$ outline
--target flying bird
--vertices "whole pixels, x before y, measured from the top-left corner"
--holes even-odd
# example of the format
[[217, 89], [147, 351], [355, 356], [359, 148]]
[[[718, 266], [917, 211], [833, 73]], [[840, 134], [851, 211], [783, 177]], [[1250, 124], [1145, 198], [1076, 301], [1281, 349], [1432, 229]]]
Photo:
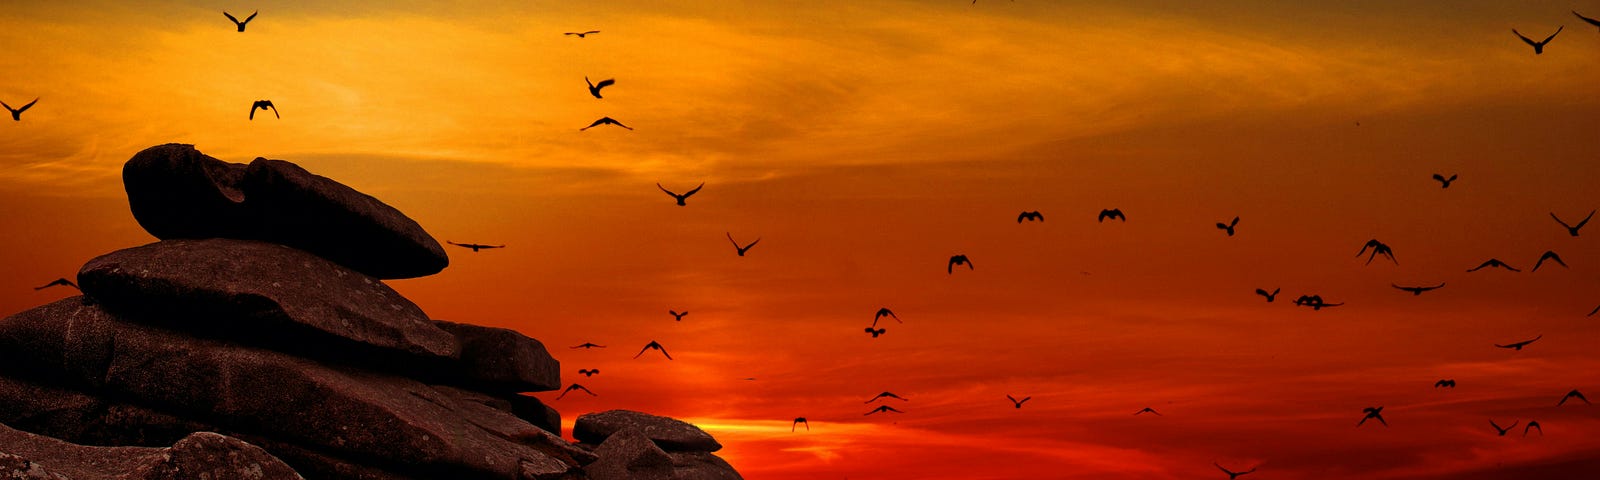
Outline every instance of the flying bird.
[[36, 97], [36, 99], [23, 106], [20, 108], [13, 108], [1, 101], [0, 100], [0, 105], [2, 105], [8, 110], [15, 121], [20, 121], [20, 115], [25, 111], [32, 107], [40, 99]]
[[1507, 432], [1515, 427], [1521, 421], [1515, 422], [1508, 427], [1502, 428], [1491, 419], [1490, 418], [1489, 422], [1498, 433], [1498, 436], [1505, 436]]
[[886, 412], [905, 413], [888, 405], [880, 405], [880, 406], [863, 415], [865, 416], [870, 415], [877, 413]]
[[1363, 409], [1365, 416], [1359, 421], [1357, 426], [1360, 427], [1367, 419], [1375, 419], [1387, 427], [1387, 423], [1381, 415], [1381, 412], [1384, 407], [1380, 406], [1381, 407], [1367, 407]]
[[602, 117], [586, 127], [580, 128], [580, 131], [584, 131], [590, 128], [606, 124], [612, 124], [629, 130], [633, 130], [633, 128], [627, 126], [609, 117]]
[[1556, 35], [1560, 33], [1564, 26], [1560, 26], [1557, 31], [1542, 41], [1536, 42], [1521, 34], [1516, 29], [1512, 29], [1513, 31], [1520, 39], [1534, 48], [1536, 55], [1541, 54], [1546, 44], [1548, 44]]
[[1269, 293], [1263, 289], [1259, 288], [1255, 290], [1255, 293], [1261, 296], [1265, 297], [1267, 302], [1270, 303], [1274, 301], [1276, 296], [1281, 290], [1281, 288], [1276, 288], [1273, 292]]
[[1239, 221], [1239, 217], [1235, 216], [1230, 224], [1217, 223], [1216, 225], [1218, 229], [1222, 229], [1226, 231], [1227, 236], [1233, 236], [1235, 232], [1235, 227]]
[[864, 403], [871, 403], [880, 399], [885, 398], [891, 398], [898, 399], [904, 401], [909, 401], [909, 400], [890, 392], [885, 391], [876, 395]]
[[1513, 349], [1519, 352], [1524, 347], [1542, 338], [1542, 333], [1534, 338], [1529, 340], [1504, 345], [1496, 344], [1494, 346], [1501, 348]]
[[1394, 288], [1412, 293], [1415, 296], [1419, 296], [1424, 292], [1433, 290], [1444, 287], [1445, 285], [1444, 281], [1440, 284], [1435, 286], [1426, 286], [1406, 287], [1397, 285], [1392, 283], [1391, 286]]
[[1569, 399], [1575, 398], [1582, 401], [1586, 404], [1593, 405], [1582, 393], [1575, 389], [1570, 391], [1558, 402], [1558, 406], [1562, 406]]
[[1503, 268], [1515, 272], [1519, 272], [1522, 271], [1496, 259], [1491, 258], [1490, 260], [1486, 261], [1474, 268], [1467, 270], [1467, 272], [1473, 272], [1488, 267], [1492, 267]]
[[647, 351], [653, 349], [660, 351], [668, 360], [672, 360], [672, 358], [664, 348], [658, 342], [651, 340], [634, 358], [636, 359]]
[[1230, 480], [1233, 480], [1240, 476], [1252, 473], [1257, 469], [1252, 467], [1249, 471], [1235, 472], [1231, 471], [1223, 467], [1214, 461], [1214, 465], [1229, 476]]
[[1600, 312], [1600, 306], [1598, 306], [1587, 315], [1585, 316], [1589, 316], [1591, 317], [1595, 315]]
[[1125, 223], [1127, 219], [1120, 209], [1104, 209], [1097, 215], [1097, 222], [1104, 222], [1107, 218], [1115, 219], [1119, 219]]
[[600, 33], [600, 31], [587, 31], [585, 32], [567, 32], [563, 34], [565, 35], [572, 36], [576, 36], [581, 39], [586, 37], [586, 35]]
[[973, 264], [965, 254], [959, 254], [950, 257], [947, 264], [947, 274], [953, 274], [953, 267], [959, 265], [965, 265], [969, 267], [969, 271], [975, 269]]
[[575, 390], [580, 390], [592, 396], [598, 396], [587, 388], [579, 384], [574, 383], [565, 389], [563, 391], [555, 400], [559, 400], [569, 393]]
[[1569, 268], [1560, 257], [1559, 255], [1552, 251], [1546, 251], [1541, 255], [1532, 271], [1537, 272], [1540, 267], [1547, 260], [1552, 260], [1564, 268]]
[[1158, 412], [1150, 407], [1145, 407], [1138, 411], [1134, 414], [1132, 414], [1136, 416], [1145, 413], [1150, 413], [1154, 414], [1158, 416], [1164, 416]]
[[615, 83], [614, 79], [608, 79], [600, 81], [598, 84], [591, 82], [586, 76], [584, 80], [588, 83], [589, 93], [596, 98], [603, 98], [600, 93], [600, 90]]
[[577, 346], [569, 347], [572, 349], [579, 349], [606, 348], [606, 346], [593, 344], [594, 343], [585, 343]]
[[879, 319], [885, 316], [888, 316], [895, 320], [898, 323], [903, 323], [892, 311], [885, 307], [886, 308], [880, 308], [876, 313], [873, 322], [873, 326], [875, 327]]
[[1313, 308], [1314, 311], [1318, 311], [1322, 308], [1329, 307], [1329, 308], [1343, 305], [1344, 303], [1331, 304], [1327, 303], [1318, 295], [1302, 295], [1293, 302], [1295, 306], [1305, 306]]
[[1434, 388], [1452, 388], [1452, 389], [1456, 387], [1456, 381], [1452, 379], [1441, 379], [1434, 384]]
[[1525, 427], [1523, 436], [1526, 437], [1530, 429], [1538, 429], [1541, 437], [1543, 436], [1542, 427], [1537, 421], [1529, 421]]
[[70, 287], [81, 292], [81, 288], [71, 280], [64, 278], [59, 278], [39, 287], [35, 287], [34, 290], [41, 290], [52, 287], [59, 286], [63, 286]]
[[704, 186], [704, 182], [695, 188], [681, 195], [666, 189], [658, 182], [658, 187], [664, 192], [676, 199], [678, 206], [686, 206], [686, 199], [699, 191]]
[[470, 249], [474, 252], [478, 252], [483, 249], [488, 249], [505, 248], [507, 245], [492, 245], [469, 243], [458, 243], [447, 240], [448, 244]]
[[669, 310], [669, 315], [670, 313], [674, 317], [676, 321], [681, 321], [683, 317], [690, 313], [688, 311], [680, 313], [673, 310]]
[[1018, 409], [1022, 408], [1023, 404], [1031, 399], [1031, 396], [1019, 400], [1008, 394], [1005, 396], [1013, 403], [1015, 408]]
[[801, 424], [805, 425], [809, 432], [809, 423], [805, 417], [796, 417], [793, 421], [792, 425], [791, 432], [794, 432], [796, 427]]
[[749, 244], [741, 247], [731, 236], [731, 232], [725, 232], [729, 240], [736, 248], [738, 256], [745, 256], [747, 251], [757, 244], [761, 240], [760, 236]]
[[1457, 175], [1453, 174], [1448, 178], [1446, 178], [1440, 174], [1433, 174], [1432, 178], [1438, 181], [1442, 184], [1440, 188], [1449, 188], [1452, 182], [1457, 179]]
[[1377, 255], [1384, 255], [1397, 265], [1398, 263], [1394, 256], [1391, 248], [1387, 245], [1375, 239], [1371, 239], [1364, 244], [1362, 248], [1358, 253], [1356, 257], [1358, 258], [1370, 248], [1373, 249], [1366, 264], [1370, 265]]
[[1584, 16], [1580, 14], [1575, 11], [1572, 11], [1573, 14], [1587, 23], [1600, 28], [1600, 20]]
[[866, 333], [871, 334], [872, 338], [876, 338], [882, 334], [886, 333], [886, 329], [880, 328], [876, 329], [869, 327], [865, 329]]
[[596, 374], [598, 374], [601, 372], [597, 369], [580, 369], [578, 373], [587, 377], [591, 377]]
[[255, 18], [259, 11], [254, 12], [243, 21], [242, 22], [238, 20], [228, 12], [224, 11], [223, 14], [236, 25], [238, 32], [244, 32], [248, 23]]
[[254, 112], [257, 110], [272, 110], [276, 118], [281, 118], [273, 103], [269, 100], [258, 100], [253, 102], [250, 110], [248, 119], [253, 121]]
[[1552, 212], [1550, 212], [1550, 216], [1561, 225], [1568, 230], [1569, 234], [1574, 237], [1579, 236], [1579, 230], [1584, 227], [1595, 214], [1596, 210], [1592, 210], [1590, 214], [1583, 220], [1579, 222], [1576, 226], [1572, 226], [1563, 221]]
[[1044, 221], [1044, 218], [1040, 212], [1036, 211], [1026, 211], [1020, 213], [1017, 218], [1017, 223], [1021, 223], [1025, 220], [1032, 221]]

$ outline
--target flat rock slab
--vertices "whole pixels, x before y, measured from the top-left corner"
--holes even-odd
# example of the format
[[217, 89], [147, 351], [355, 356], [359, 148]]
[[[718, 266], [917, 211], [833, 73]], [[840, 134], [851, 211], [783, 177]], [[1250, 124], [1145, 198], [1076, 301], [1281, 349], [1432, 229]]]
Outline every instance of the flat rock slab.
[[590, 480], [673, 480], [673, 459], [636, 429], [628, 428], [611, 435], [594, 450], [598, 460], [583, 468]]
[[268, 241], [301, 249], [377, 278], [412, 278], [438, 273], [449, 264], [442, 246], [413, 220], [387, 204], [333, 180], [310, 173], [291, 162], [258, 158], [247, 166], [222, 161], [202, 154], [191, 145], [167, 144], [148, 148], [134, 155], [124, 166], [123, 178], [132, 213], [144, 230], [161, 239], [233, 238]]
[[513, 330], [435, 320], [435, 325], [454, 335], [460, 345], [459, 370], [449, 377], [459, 378], [466, 384], [484, 391], [514, 393], [548, 391], [561, 388], [560, 365], [548, 352], [541, 342]]
[[573, 431], [574, 438], [582, 442], [592, 444], [602, 444], [609, 436], [626, 429], [634, 429], [664, 450], [671, 452], [714, 452], [722, 447], [713, 437], [694, 425], [675, 419], [627, 410], [612, 410], [604, 412], [581, 415], [576, 420]]
[[313, 343], [319, 351], [338, 353], [342, 347], [361, 346], [422, 357], [455, 358], [458, 346], [455, 336], [435, 326], [420, 308], [378, 280], [298, 249], [265, 242], [227, 239], [170, 240], [117, 251], [91, 260], [78, 273], [78, 283], [88, 297], [126, 318], [163, 319], [164, 326], [229, 338], [272, 340], [285, 344]]
[[99, 447], [78, 445], [0, 425], [0, 476], [7, 478], [73, 479], [78, 480], [203, 480], [226, 479], [261, 480], [302, 480], [301, 476], [287, 465], [260, 448], [240, 440], [209, 432], [194, 433], [165, 448], [139, 447]]

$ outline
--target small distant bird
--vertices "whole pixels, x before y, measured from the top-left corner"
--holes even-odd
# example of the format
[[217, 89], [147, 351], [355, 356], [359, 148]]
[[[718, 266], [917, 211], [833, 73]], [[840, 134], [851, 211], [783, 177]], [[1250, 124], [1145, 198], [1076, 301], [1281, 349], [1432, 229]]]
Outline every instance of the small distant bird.
[[608, 124], [615, 125], [632, 131], [633, 129], [609, 117], [602, 117], [586, 127], [580, 128], [580, 132], [597, 126]]
[[1269, 303], [1273, 302], [1278, 294], [1281, 290], [1281, 288], [1277, 288], [1270, 293], [1267, 292], [1263, 289], [1259, 288], [1255, 290], [1255, 293], [1266, 298], [1266, 301]]
[[586, 76], [584, 80], [588, 83], [589, 93], [596, 98], [603, 98], [600, 93], [600, 90], [615, 83], [614, 79], [608, 79], [600, 81], [598, 84], [591, 82]]
[[1587, 23], [1600, 28], [1600, 20], [1584, 16], [1580, 14], [1575, 11], [1572, 11], [1573, 14]]
[[672, 358], [664, 348], [658, 342], [651, 340], [634, 358], [636, 359], [647, 351], [652, 349], [660, 351], [668, 360], [672, 360]]
[[1600, 306], [1597, 306], [1595, 309], [1590, 312], [1587, 316], [1591, 317], [1595, 315], [1600, 312]]
[[1154, 414], [1158, 416], [1164, 416], [1158, 412], [1150, 407], [1145, 407], [1138, 411], [1134, 414], [1132, 414], [1136, 416], [1145, 413], [1150, 413]]
[[741, 247], [731, 236], [731, 232], [725, 232], [729, 240], [736, 248], [738, 256], [745, 256], [747, 251], [757, 244], [761, 240], [760, 236], [749, 244]]
[[64, 278], [60, 278], [38, 287], [33, 288], [37, 291], [56, 286], [63, 286], [70, 287], [81, 292], [81, 288], [71, 280]]
[[1562, 406], [1569, 399], [1575, 398], [1584, 402], [1585, 404], [1592, 405], [1592, 404], [1582, 393], [1575, 389], [1570, 391], [1558, 402], [1558, 406]]
[[1394, 256], [1391, 248], [1385, 244], [1376, 239], [1371, 239], [1364, 244], [1361, 250], [1357, 254], [1357, 259], [1371, 247], [1372, 251], [1366, 264], [1370, 265], [1377, 255], [1384, 255], [1397, 265], [1398, 263]]
[[699, 186], [681, 195], [666, 189], [659, 183], [657, 184], [660, 189], [677, 200], [677, 206], [686, 206], [686, 199], [701, 190], [704, 185], [703, 181]]
[[224, 11], [225, 16], [236, 25], [238, 32], [244, 32], [248, 23], [255, 18], [259, 11], [254, 12], [243, 21], [242, 22], [238, 20], [228, 12]]
[[879, 319], [885, 316], [891, 317], [893, 319], [898, 323], [903, 323], [892, 311], [885, 307], [886, 308], [880, 308], [876, 313], [873, 322], [873, 326], [875, 327]]
[[1044, 221], [1044, 218], [1040, 212], [1036, 211], [1024, 211], [1026, 212], [1021, 212], [1017, 218], [1017, 223], [1021, 223], [1025, 220], [1032, 221]]
[[257, 110], [272, 110], [276, 118], [281, 118], [273, 103], [269, 100], [258, 100], [253, 102], [249, 113], [249, 120], [253, 120], [254, 112]]
[[555, 400], [559, 400], [569, 393], [575, 390], [580, 390], [592, 396], [598, 396], [587, 388], [579, 384], [574, 383], [565, 389], [563, 391]]
[[1445, 283], [1442, 282], [1441, 284], [1429, 287], [1425, 286], [1407, 287], [1400, 286], [1392, 283], [1391, 286], [1394, 288], [1412, 293], [1416, 296], [1420, 296], [1424, 292], [1433, 290], [1444, 287]]
[[793, 421], [791, 429], [791, 432], [794, 432], [796, 427], [801, 424], [805, 425], [809, 432], [809, 423], [805, 417], [796, 417]]
[[1494, 346], [1501, 348], [1513, 349], [1519, 352], [1524, 347], [1542, 338], [1542, 333], [1534, 338], [1529, 340], [1504, 345], [1496, 344]]
[[865, 329], [866, 333], [871, 334], [872, 338], [876, 338], [885, 333], [886, 333], [886, 329], [880, 328], [876, 329], [869, 327]]
[[586, 37], [586, 35], [600, 33], [600, 31], [588, 31], [584, 32], [567, 32], [563, 35], [573, 36], [574, 35], [581, 39]]
[[1564, 268], [1569, 268], [1560, 257], [1559, 255], [1552, 251], [1546, 251], [1541, 255], [1532, 271], [1537, 272], [1540, 267], [1547, 260], [1553, 260]]
[[20, 115], [25, 111], [32, 107], [40, 99], [36, 97], [36, 99], [23, 106], [20, 108], [13, 108], [1, 101], [0, 102], [0, 106], [4, 106], [8, 110], [15, 121], [20, 121]]
[[1456, 387], [1456, 381], [1452, 379], [1441, 379], [1434, 384], [1434, 388], [1452, 388], [1452, 389]]
[[1024, 397], [1023, 399], [1019, 400], [1008, 394], [1005, 396], [1013, 403], [1015, 408], [1018, 409], [1022, 408], [1024, 403], [1030, 400], [1032, 396]]
[[681, 313], [674, 310], [669, 310], [669, 315], [670, 313], [674, 317], [676, 321], [681, 321], [683, 317], [690, 313], [686, 311]]
[[1235, 234], [1235, 227], [1239, 221], [1239, 217], [1235, 216], [1230, 224], [1217, 223], [1216, 225], [1218, 229], [1222, 229], [1226, 231], [1227, 235], [1231, 237]]
[[905, 413], [888, 405], [881, 405], [865, 414], [864, 416], [885, 412]]
[[893, 393], [885, 391], [876, 395], [864, 403], [871, 403], [880, 399], [885, 398], [891, 398], [898, 399], [904, 401], [909, 401], [906, 399]]
[[488, 249], [505, 248], [507, 245], [492, 245], [469, 243], [458, 243], [447, 240], [448, 244], [470, 249], [474, 252], [478, 252], [483, 249]]
[[1520, 39], [1534, 48], [1536, 55], [1541, 54], [1546, 44], [1548, 44], [1556, 35], [1560, 33], [1564, 26], [1560, 26], [1557, 31], [1542, 41], [1536, 42], [1521, 34], [1516, 29], [1512, 29], [1513, 31]]
[[965, 254], [959, 254], [950, 257], [947, 264], [947, 274], [953, 274], [953, 267], [959, 265], [965, 265], [969, 267], [969, 271], [975, 269], [973, 264]]
[[1365, 416], [1359, 421], [1357, 426], [1360, 427], [1367, 419], [1375, 419], [1387, 427], [1387, 423], [1381, 415], [1381, 412], [1384, 407], [1381, 406], [1377, 407], [1367, 407], [1363, 409]]
[[577, 346], [569, 347], [572, 349], [577, 349], [581, 348], [583, 349], [602, 348], [606, 348], [606, 346], [593, 344], [594, 343], [585, 343]]
[[580, 369], [579, 374], [589, 377], [600, 373], [599, 369]]
[[1127, 220], [1123, 212], [1119, 209], [1104, 209], [1097, 215], [1097, 222], [1104, 222], [1107, 218], [1118, 219], [1124, 222]]
[[1576, 226], [1572, 226], [1563, 221], [1552, 212], [1550, 212], [1550, 216], [1561, 225], [1568, 230], [1569, 234], [1574, 237], [1579, 236], [1579, 232], [1594, 215], [1597, 210], [1592, 210], [1590, 214], [1583, 220], [1579, 222]]
[[1510, 266], [1496, 259], [1491, 258], [1490, 260], [1486, 261], [1474, 268], [1467, 270], [1467, 272], [1474, 272], [1481, 269], [1490, 267], [1501, 268], [1515, 272], [1522, 272], [1520, 270]]
[[1529, 421], [1525, 427], [1523, 436], [1526, 437], [1530, 429], [1538, 429], [1541, 437], [1543, 436], [1542, 427], [1537, 421]]
[[1489, 422], [1498, 433], [1498, 436], [1505, 436], [1507, 432], [1515, 427], [1521, 421], [1514, 422], [1510, 426], [1503, 428], [1501, 427], [1490, 418]]
[[1240, 476], [1252, 473], [1257, 469], [1252, 467], [1249, 471], [1235, 472], [1231, 471], [1223, 467], [1214, 461], [1214, 465], [1229, 476], [1230, 480], [1233, 480]]
[[1318, 295], [1302, 295], [1293, 302], [1295, 306], [1305, 306], [1313, 308], [1314, 311], [1318, 311], [1322, 308], [1329, 308], [1343, 305], [1344, 303], [1331, 304], [1326, 302]]
[[1440, 174], [1433, 174], [1432, 178], [1440, 182], [1442, 188], [1449, 188], [1452, 182], [1457, 179], [1457, 175], [1453, 174], [1448, 178], [1446, 178]]

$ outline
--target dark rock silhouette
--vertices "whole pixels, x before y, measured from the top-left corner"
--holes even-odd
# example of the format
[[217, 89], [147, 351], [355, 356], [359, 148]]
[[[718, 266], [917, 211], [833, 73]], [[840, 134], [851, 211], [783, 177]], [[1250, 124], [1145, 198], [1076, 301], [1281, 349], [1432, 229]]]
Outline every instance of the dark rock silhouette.
[[673, 480], [673, 459], [669, 455], [636, 429], [626, 428], [607, 437], [594, 451], [602, 459], [583, 467], [590, 480]]
[[192, 433], [166, 448], [138, 447], [109, 447], [77, 445], [57, 439], [21, 431], [0, 425], [0, 478], [54, 479], [187, 480], [246, 478], [265, 480], [297, 480], [303, 478], [282, 461], [258, 447], [237, 439], [209, 432]]
[[592, 444], [601, 444], [610, 436], [626, 429], [635, 429], [664, 450], [682, 452], [715, 452], [723, 447], [716, 440], [694, 425], [671, 418], [624, 410], [612, 410], [604, 412], [586, 414], [578, 417], [573, 428], [573, 437], [582, 442]]
[[455, 336], [460, 346], [459, 375], [474, 386], [489, 391], [510, 393], [554, 390], [560, 388], [560, 365], [548, 352], [542, 343], [512, 330], [435, 320], [434, 325]]

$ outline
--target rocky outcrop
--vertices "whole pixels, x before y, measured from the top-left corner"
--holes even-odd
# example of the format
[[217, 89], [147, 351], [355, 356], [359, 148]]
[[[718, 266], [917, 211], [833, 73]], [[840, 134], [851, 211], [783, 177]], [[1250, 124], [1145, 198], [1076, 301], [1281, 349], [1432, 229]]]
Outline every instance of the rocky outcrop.
[[604, 412], [581, 415], [575, 422], [573, 433], [574, 438], [586, 443], [601, 444], [618, 432], [628, 429], [633, 429], [667, 451], [713, 452], [723, 448], [713, 437], [691, 424], [671, 418], [624, 410], [613, 410]]
[[21, 478], [63, 480], [207, 480], [217, 479], [296, 480], [303, 478], [287, 465], [260, 448], [237, 439], [209, 432], [192, 433], [166, 448], [134, 447], [101, 447], [77, 445], [56, 439], [21, 431], [0, 425], [0, 478]]

